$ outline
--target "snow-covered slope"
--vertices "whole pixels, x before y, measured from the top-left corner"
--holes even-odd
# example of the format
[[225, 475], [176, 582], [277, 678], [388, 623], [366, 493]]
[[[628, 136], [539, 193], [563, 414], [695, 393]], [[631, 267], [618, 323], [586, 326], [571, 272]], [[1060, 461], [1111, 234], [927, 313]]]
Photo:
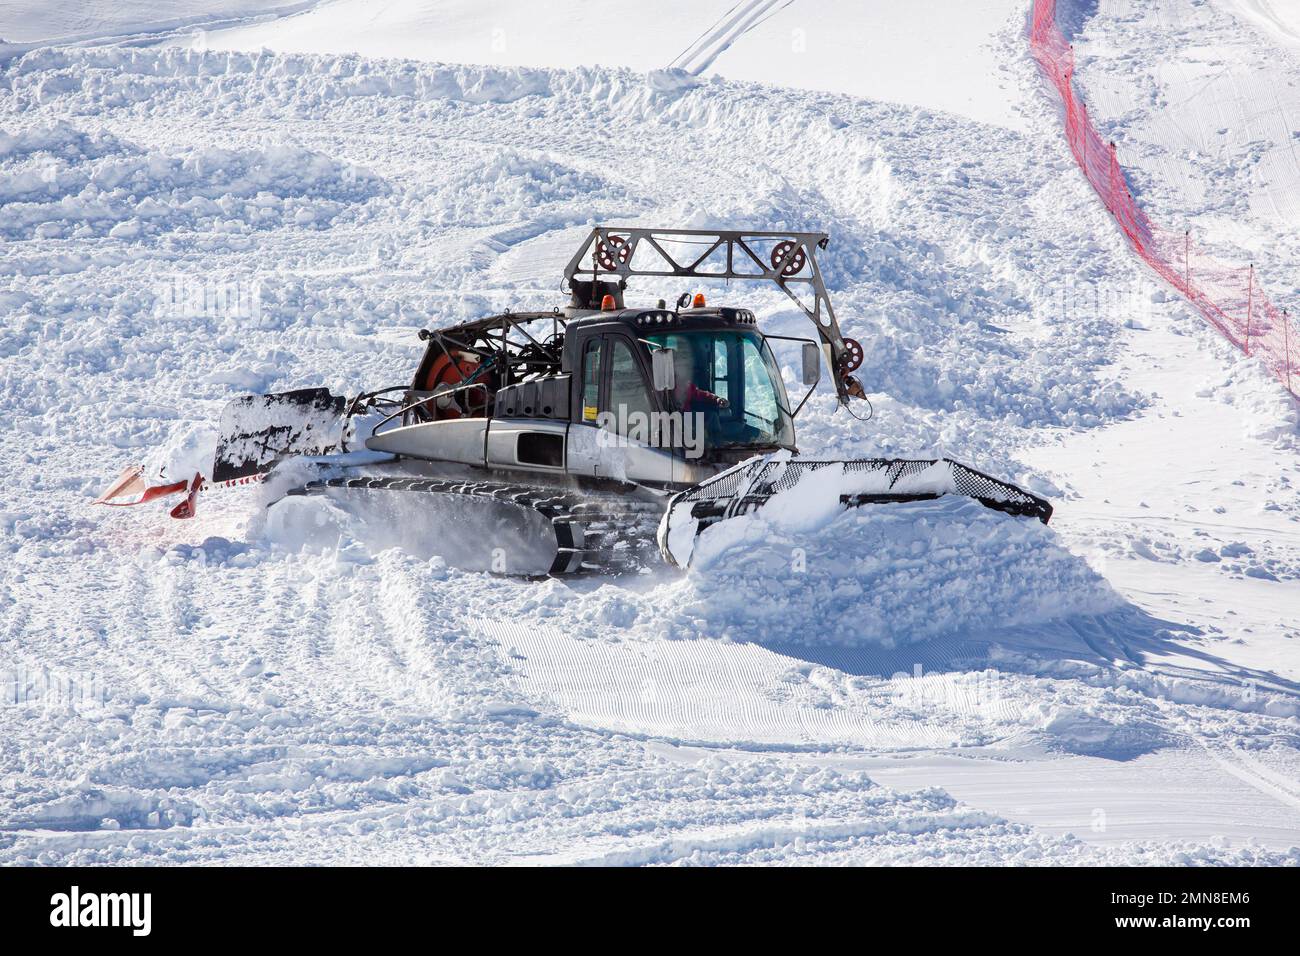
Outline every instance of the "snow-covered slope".
[[1300, 18], [1294, 5], [1247, 0], [1160, 0], [1156, 3], [1104, 0], [1076, 38], [1077, 80], [1088, 99], [1092, 121], [1118, 143], [1124, 165], [1134, 173], [1142, 204], [1157, 221], [1172, 229], [1190, 228], [1193, 243], [1240, 267], [1244, 284], [1246, 264], [1254, 263], [1264, 289], [1294, 313], [1300, 291], [1294, 268], [1300, 249], [1295, 223], [1300, 212], [1300, 50], [1286, 34]]
[[312, 6], [315, 0], [82, 0], [76, 3], [52, 3], [45, 0], [0, 0], [1, 39], [15, 45], [43, 45], [206, 28], [300, 11]]
[[301, 15], [256, 25], [213, 31], [186, 42], [208, 48], [392, 56], [431, 61], [566, 68], [581, 65], [626, 66], [643, 72], [670, 67], [690, 73], [857, 95], [950, 111], [987, 122], [1021, 128], [1018, 86], [1002, 70], [1008, 23], [1023, 22], [1024, 10], [1019, 0], [977, 0], [916, 4], [869, 0], [669, 0], [639, 5], [597, 0], [540, 3], [535, 0], [398, 0], [377, 7], [366, 0], [334, 0]]
[[[1275, 384], [1146, 280], [1072, 165], [1013, 16], [994, 36], [1020, 130], [855, 96], [722, 80], [677, 85], [615, 67], [463, 66], [330, 53], [226, 52], [114, 45], [26, 52], [0, 73], [0, 386], [10, 426], [0, 433], [0, 549], [8, 573], [0, 584], [0, 706], [0, 862], [77, 862], [1300, 862], [1296, 627], [1300, 605], [1294, 421]], [[950, 454], [1053, 496], [1059, 514], [1050, 529], [952, 500], [825, 514], [762, 512], [714, 537], [698, 569], [605, 580], [527, 582], [455, 570], [438, 557], [375, 547], [345, 526], [328, 546], [305, 546], [264, 520], [256, 490], [210, 496], [193, 522], [92, 509], [88, 499], [127, 463], [201, 446], [231, 394], [319, 383], [346, 392], [408, 379], [420, 328], [505, 307], [552, 306], [562, 265], [591, 222], [825, 228], [833, 238], [823, 260], [846, 332], [864, 341], [874, 420], [859, 424], [821, 393], [799, 416], [800, 447], [824, 455]], [[752, 306], [772, 331], [807, 332], [779, 293], [733, 286], [709, 294]], [[368, 34], [355, 6], [341, 2], [302, 16], [339, 20], [358, 39]], [[793, 13], [797, 3], [735, 40], [711, 69]], [[954, 47], [965, 33], [957, 16], [939, 35]], [[684, 290], [633, 286], [637, 302]], [[685, 44], [654, 50], [653, 67], [669, 64]]]
[[1271, 39], [1289, 46], [1300, 45], [1300, 8], [1288, 0], [1228, 0], [1231, 10], [1238, 16], [1267, 31]]

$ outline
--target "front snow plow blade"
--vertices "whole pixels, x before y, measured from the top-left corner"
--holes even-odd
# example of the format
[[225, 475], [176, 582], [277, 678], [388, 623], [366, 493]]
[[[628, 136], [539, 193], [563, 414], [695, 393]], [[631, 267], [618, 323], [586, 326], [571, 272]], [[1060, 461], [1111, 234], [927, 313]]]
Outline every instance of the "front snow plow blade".
[[324, 387], [263, 395], [250, 395], [231, 400], [223, 411], [219, 427], [219, 438], [213, 464], [213, 483], [220, 483], [264, 474], [278, 461], [290, 455], [323, 455], [339, 450], [347, 399], [332, 394]]
[[797, 461], [766, 458], [744, 463], [673, 496], [661, 521], [656, 539], [664, 559], [681, 568], [688, 567], [698, 534], [718, 522], [756, 510], [780, 493], [792, 490], [810, 474], [830, 467], [842, 470], [838, 503], [847, 508], [868, 504], [938, 499], [942, 495], [956, 494], [971, 497], [987, 507], [1013, 515], [1038, 518], [1046, 525], [1052, 514], [1052, 505], [1042, 498], [952, 460], [864, 459], [845, 461]]

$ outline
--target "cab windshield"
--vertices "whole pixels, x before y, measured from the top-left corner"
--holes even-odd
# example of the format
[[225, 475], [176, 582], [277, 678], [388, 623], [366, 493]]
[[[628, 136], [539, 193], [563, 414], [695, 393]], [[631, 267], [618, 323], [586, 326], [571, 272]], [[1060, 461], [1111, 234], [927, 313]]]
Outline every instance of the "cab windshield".
[[781, 446], [794, 448], [794, 428], [782, 377], [769, 347], [757, 331], [720, 330], [660, 334], [645, 337], [653, 346], [674, 350], [675, 386], [669, 400], [678, 412], [702, 414], [707, 447]]

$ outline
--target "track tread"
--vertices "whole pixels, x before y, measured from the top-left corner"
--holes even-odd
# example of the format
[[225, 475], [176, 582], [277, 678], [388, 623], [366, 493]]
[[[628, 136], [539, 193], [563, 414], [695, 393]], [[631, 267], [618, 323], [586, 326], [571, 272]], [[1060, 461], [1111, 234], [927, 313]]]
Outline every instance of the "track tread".
[[400, 491], [475, 497], [531, 509], [549, 520], [556, 535], [557, 553], [550, 575], [601, 574], [625, 573], [646, 566], [658, 553], [655, 544], [655, 530], [664, 507], [654, 502], [631, 502], [620, 497], [594, 498], [564, 491], [498, 482], [377, 476], [322, 478], [290, 491], [289, 495], [311, 495], [331, 488]]

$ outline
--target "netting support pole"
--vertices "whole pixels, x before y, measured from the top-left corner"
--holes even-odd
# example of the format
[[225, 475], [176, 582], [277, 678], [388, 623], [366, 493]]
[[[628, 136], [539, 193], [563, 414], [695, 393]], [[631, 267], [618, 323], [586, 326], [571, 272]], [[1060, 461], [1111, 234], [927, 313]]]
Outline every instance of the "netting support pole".
[[1282, 348], [1283, 354], [1287, 356], [1287, 392], [1291, 392], [1291, 397], [1295, 399], [1296, 393], [1291, 391], [1291, 316], [1287, 316], [1287, 312], [1283, 307], [1282, 314]]
[[1185, 228], [1184, 256], [1185, 262], [1185, 292], [1190, 298], [1191, 294], [1190, 271], [1190, 228]]
[[1253, 295], [1253, 263], [1248, 268], [1248, 293], [1245, 330], [1245, 354], [1250, 357], [1250, 344], [1252, 317]]
[[[1118, 216], [1117, 207], [1117, 197], [1118, 169], [1117, 150], [1115, 142], [1110, 140], [1109, 147], [1110, 158], [1109, 179], [1109, 186], [1108, 190], [1109, 196], [1108, 206], [1114, 215]], [[1122, 228], [1124, 224], [1121, 220], [1119, 224]]]

